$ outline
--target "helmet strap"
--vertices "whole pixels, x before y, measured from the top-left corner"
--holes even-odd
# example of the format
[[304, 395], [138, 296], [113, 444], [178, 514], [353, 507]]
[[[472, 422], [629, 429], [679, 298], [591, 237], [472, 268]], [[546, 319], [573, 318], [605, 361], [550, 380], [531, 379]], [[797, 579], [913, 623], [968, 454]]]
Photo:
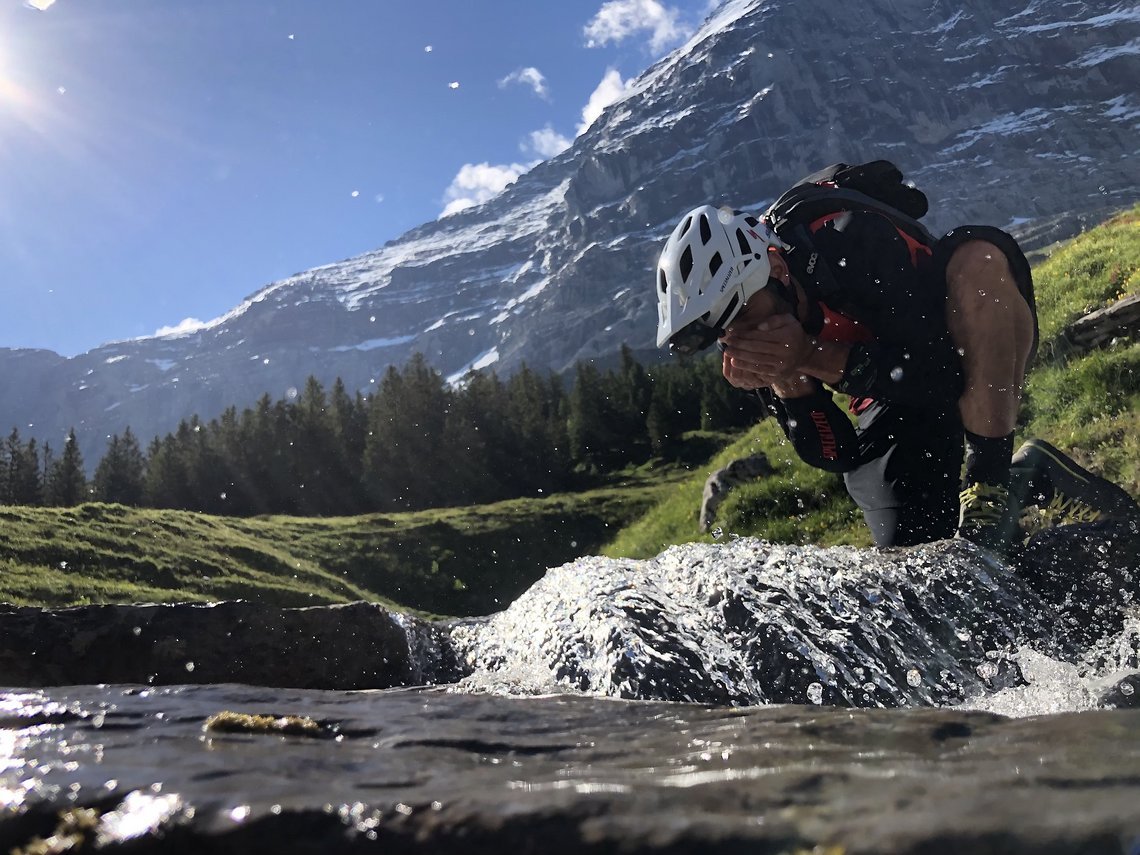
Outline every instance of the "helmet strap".
[[775, 294], [782, 300], [790, 305], [791, 309], [791, 314], [798, 319], [799, 315], [799, 302], [798, 295], [794, 286], [787, 285], [781, 280], [775, 277], [769, 277], [768, 287], [772, 288]]

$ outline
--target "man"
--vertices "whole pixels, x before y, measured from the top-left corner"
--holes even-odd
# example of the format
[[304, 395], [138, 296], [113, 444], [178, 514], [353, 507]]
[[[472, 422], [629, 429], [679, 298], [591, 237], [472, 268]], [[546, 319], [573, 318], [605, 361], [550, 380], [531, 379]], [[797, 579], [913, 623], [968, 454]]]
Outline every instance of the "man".
[[[1026, 366], [1036, 344], [1037, 329], [1029, 264], [1012, 237], [993, 227], [968, 225], [924, 246], [876, 210], [840, 211], [813, 224], [808, 266], [824, 262], [835, 276], [826, 301], [792, 275], [786, 253], [797, 251], [752, 215], [704, 206], [685, 216], [667, 242], [658, 265], [659, 343], [690, 353], [720, 338], [725, 379], [738, 388], [761, 391], [800, 457], [813, 466], [843, 473], [848, 491], [862, 511], [877, 546], [908, 545], [958, 535], [1001, 551], [1015, 539], [1020, 504], [1010, 498], [1012, 441]], [[1086, 505], [1111, 485], [1082, 470], [1051, 447], [1036, 446], [1022, 454], [1022, 466], [1047, 467], [1049, 492]], [[850, 395], [855, 426], [834, 402], [830, 388]]]

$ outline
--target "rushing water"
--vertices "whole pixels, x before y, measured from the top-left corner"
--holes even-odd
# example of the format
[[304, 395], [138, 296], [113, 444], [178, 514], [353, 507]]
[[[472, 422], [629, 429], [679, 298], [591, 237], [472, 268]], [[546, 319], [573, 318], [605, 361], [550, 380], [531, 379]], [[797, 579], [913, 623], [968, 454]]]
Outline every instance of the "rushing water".
[[[1091, 711], [1094, 706], [1130, 707], [1140, 686], [1140, 618], [1134, 611], [1140, 537], [1133, 528], [1090, 528], [1033, 544], [1015, 567], [958, 540], [898, 551], [781, 546], [749, 538], [675, 547], [645, 561], [587, 558], [553, 569], [500, 614], [439, 625], [379, 612], [381, 630], [366, 640], [369, 612], [355, 611], [353, 656], [370, 645], [387, 661], [412, 660], [408, 679], [445, 685], [361, 692], [277, 689], [232, 684], [185, 686], [95, 685], [0, 691], [0, 852], [65, 852], [85, 845], [104, 851], [181, 853], [226, 852], [712, 852], [1140, 852], [1140, 710]], [[182, 611], [181, 636], [199, 619], [237, 620], [237, 609]], [[89, 644], [101, 615], [85, 612], [69, 645]], [[160, 624], [152, 609], [128, 637], [148, 646]], [[210, 724], [221, 712], [239, 713], [236, 732]]]
[[1087, 617], [1086, 602], [1069, 603], [1067, 611], [1045, 598], [1021, 575], [966, 542], [946, 542], [904, 551], [780, 546], [742, 537], [723, 544], [677, 546], [648, 561], [583, 559], [553, 570], [501, 614], [454, 630], [453, 639], [473, 670], [459, 688], [514, 693], [569, 691], [618, 697], [742, 705], [792, 703], [867, 707], [963, 704], [1021, 714], [1081, 709], [1095, 705], [1094, 693], [1137, 664], [1138, 635], [1118, 603], [1099, 607], [1120, 617], [1100, 620], [1107, 634], [1084, 648], [1063, 628], [1074, 609]]

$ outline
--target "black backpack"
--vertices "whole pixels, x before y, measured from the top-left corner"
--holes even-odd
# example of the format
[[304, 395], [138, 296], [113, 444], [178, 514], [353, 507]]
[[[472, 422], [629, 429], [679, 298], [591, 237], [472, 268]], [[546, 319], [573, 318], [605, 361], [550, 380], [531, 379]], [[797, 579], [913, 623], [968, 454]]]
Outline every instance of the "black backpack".
[[928, 198], [918, 189], [903, 182], [902, 172], [890, 161], [878, 160], [859, 165], [835, 164], [806, 177], [778, 198], [765, 212], [763, 219], [783, 241], [793, 247], [785, 256], [794, 277], [811, 293], [822, 299], [837, 291], [838, 286], [830, 268], [815, 248], [812, 233], [816, 225], [841, 212], [875, 212], [888, 218], [906, 242], [932, 250], [937, 239], [918, 220], [928, 212]]

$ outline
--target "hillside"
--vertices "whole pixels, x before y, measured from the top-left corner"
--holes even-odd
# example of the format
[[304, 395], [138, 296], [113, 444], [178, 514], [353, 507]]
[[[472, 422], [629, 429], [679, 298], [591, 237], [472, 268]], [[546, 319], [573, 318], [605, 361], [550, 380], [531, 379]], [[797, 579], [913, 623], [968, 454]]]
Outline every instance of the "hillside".
[[654, 505], [674, 474], [659, 471], [606, 489], [463, 508], [339, 518], [264, 517], [241, 519], [178, 511], [158, 511], [91, 503], [72, 508], [0, 507], [0, 601], [23, 605], [63, 606], [91, 603], [203, 601], [250, 599], [290, 607], [368, 600], [429, 613], [458, 615], [485, 614], [502, 608], [551, 567], [595, 551], [617, 531]]

